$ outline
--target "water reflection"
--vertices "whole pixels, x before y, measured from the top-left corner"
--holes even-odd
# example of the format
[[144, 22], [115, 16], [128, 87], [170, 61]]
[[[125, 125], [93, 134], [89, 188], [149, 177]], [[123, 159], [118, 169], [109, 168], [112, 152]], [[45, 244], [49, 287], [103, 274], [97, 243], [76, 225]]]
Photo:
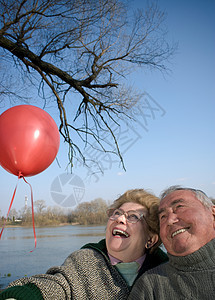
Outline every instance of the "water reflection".
[[[62, 235], [64, 236], [60, 235], [36, 235], [37, 239], [44, 238], [59, 238], [72, 237], [76, 236], [85, 237], [97, 236], [101, 236], [101, 237], [105, 235], [102, 233], [84, 233], [82, 234], [72, 234]], [[14, 236], [10, 237], [4, 238], [10, 240], [27, 239], [32, 239], [32, 236], [21, 236], [23, 237], [17, 236]]]
[[32, 228], [5, 228], [2, 238], [0, 241], [0, 288], [7, 287], [8, 283], [20, 277], [29, 276], [36, 274], [45, 273], [49, 267], [59, 265], [61, 265], [70, 253], [81, 248], [85, 244], [91, 242], [96, 242], [105, 237], [105, 226], [61, 226], [63, 227], [36, 228], [37, 242], [37, 247], [31, 254], [30, 252], [34, 245], [34, 241]]

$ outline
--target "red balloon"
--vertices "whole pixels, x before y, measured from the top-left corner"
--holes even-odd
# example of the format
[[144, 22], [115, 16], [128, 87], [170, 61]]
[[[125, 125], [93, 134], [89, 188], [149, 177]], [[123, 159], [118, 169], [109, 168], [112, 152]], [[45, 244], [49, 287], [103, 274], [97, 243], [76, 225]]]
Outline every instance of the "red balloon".
[[14, 175], [31, 176], [35, 175], [45, 170], [53, 161], [58, 153], [60, 142], [60, 137], [57, 125], [50, 115], [40, 108], [30, 105], [18, 105], [7, 110], [0, 115], [0, 165], [6, 170]]

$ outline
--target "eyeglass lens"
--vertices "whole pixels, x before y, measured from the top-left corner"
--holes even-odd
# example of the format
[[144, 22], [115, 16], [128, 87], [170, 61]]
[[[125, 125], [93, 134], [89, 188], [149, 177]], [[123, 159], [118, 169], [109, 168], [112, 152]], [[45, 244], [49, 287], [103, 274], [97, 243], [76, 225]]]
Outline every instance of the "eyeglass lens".
[[142, 215], [135, 211], [131, 211], [125, 212], [119, 209], [115, 209], [110, 215], [110, 218], [114, 220], [118, 218], [123, 215], [125, 215], [126, 218], [128, 222], [135, 223], [141, 219]]

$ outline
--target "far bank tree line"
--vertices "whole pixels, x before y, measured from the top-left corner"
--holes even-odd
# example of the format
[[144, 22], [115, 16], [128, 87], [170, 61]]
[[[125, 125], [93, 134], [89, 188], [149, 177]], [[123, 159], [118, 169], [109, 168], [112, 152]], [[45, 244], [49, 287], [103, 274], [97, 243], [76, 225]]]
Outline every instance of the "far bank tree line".
[[[107, 220], [107, 210], [110, 203], [107, 204], [107, 202], [101, 198], [98, 198], [90, 202], [84, 202], [79, 204], [74, 210], [57, 206], [52, 207], [46, 206], [46, 202], [43, 200], [38, 200], [34, 202], [34, 218], [36, 226], [53, 226], [63, 224], [68, 224], [91, 225], [102, 225], [106, 224]], [[32, 222], [32, 207], [25, 207], [17, 212], [15, 208], [10, 209], [9, 217], [6, 224], [11, 225], [31, 226]], [[1, 216], [0, 221], [0, 226], [2, 225], [5, 217]], [[211, 198], [211, 199], [215, 205], [215, 199]]]
[[[99, 198], [89, 202], [85, 202], [81, 203], [74, 209], [64, 208], [59, 206], [49, 207], [51, 206], [46, 207], [46, 202], [43, 200], [38, 200], [34, 202], [34, 218], [36, 226], [52, 226], [62, 224], [69, 224], [92, 225], [101, 225], [106, 224], [107, 220], [107, 213], [108, 205], [105, 200]], [[13, 225], [30, 226], [32, 223], [32, 207], [25, 207], [18, 211], [14, 208], [11, 209], [7, 223], [9, 225]], [[1, 215], [1, 224], [4, 220], [4, 217]]]

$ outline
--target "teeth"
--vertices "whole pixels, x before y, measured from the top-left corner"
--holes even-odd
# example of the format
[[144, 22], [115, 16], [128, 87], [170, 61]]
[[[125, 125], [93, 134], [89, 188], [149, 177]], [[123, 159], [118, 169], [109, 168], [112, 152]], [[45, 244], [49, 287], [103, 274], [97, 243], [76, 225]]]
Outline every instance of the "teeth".
[[180, 229], [176, 231], [172, 234], [172, 238], [178, 234], [186, 231], [186, 229]]
[[127, 237], [129, 236], [128, 233], [119, 229], [114, 229], [113, 231], [113, 235], [123, 235]]

